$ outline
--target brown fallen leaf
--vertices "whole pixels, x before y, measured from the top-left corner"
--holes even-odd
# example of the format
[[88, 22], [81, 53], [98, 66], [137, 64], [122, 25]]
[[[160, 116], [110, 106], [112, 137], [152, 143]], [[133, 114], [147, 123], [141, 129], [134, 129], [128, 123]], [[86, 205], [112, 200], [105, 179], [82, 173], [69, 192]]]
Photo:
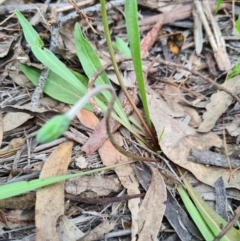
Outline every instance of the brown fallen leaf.
[[17, 112], [21, 111], [27, 113], [31, 115], [36, 115], [36, 113], [55, 112], [67, 112], [70, 108], [67, 104], [63, 104], [59, 105], [59, 102], [53, 99], [46, 97], [39, 101], [39, 107], [35, 107], [33, 110], [30, 102], [21, 106], [6, 106], [2, 108], [3, 111], [8, 112]]
[[0, 157], [2, 157], [13, 153], [14, 152], [15, 152], [20, 149], [21, 149], [24, 144], [24, 142], [23, 138], [19, 137], [20, 138], [15, 138], [10, 141], [9, 145], [5, 148], [0, 150]]
[[144, 199], [141, 205], [138, 216], [138, 227], [139, 225], [138, 241], [156, 240], [162, 223], [162, 219], [165, 212], [166, 207], [165, 202], [167, 199], [167, 195], [165, 183], [161, 175], [158, 170], [148, 165], [151, 170], [152, 174], [152, 179]]
[[114, 192], [119, 192], [121, 188], [121, 186], [117, 178], [106, 177], [102, 176], [82, 176], [84, 177], [74, 178], [67, 180], [65, 184], [65, 188], [66, 192], [71, 194], [78, 195], [82, 193], [87, 190], [91, 190], [91, 191], [96, 193], [98, 197], [99, 196], [107, 196], [109, 193]]
[[[178, 104], [179, 113], [181, 109], [184, 114], [184, 116], [190, 116], [191, 118], [191, 125], [195, 127], [200, 125], [201, 121], [201, 119], [198, 113], [195, 108], [193, 108], [189, 105], [187, 101], [182, 94], [181, 90], [177, 87], [172, 85], [166, 85], [164, 91], [164, 95], [167, 95], [172, 98], [175, 103], [176, 101], [175, 105], [173, 102], [172, 110], [173, 108], [177, 109], [176, 108], [175, 106]], [[175, 117], [177, 117], [176, 114]]]
[[[220, 147], [222, 146], [222, 142], [218, 136], [212, 133], [201, 134], [196, 131], [191, 127], [178, 120], [173, 118], [169, 115], [167, 110], [169, 107], [163, 105], [163, 101], [160, 95], [156, 95], [154, 91], [148, 88], [147, 95], [151, 120], [156, 130], [158, 137], [164, 128], [164, 133], [160, 143], [161, 149], [166, 156], [172, 161], [193, 173], [196, 178], [202, 182], [207, 184], [213, 186], [216, 180], [222, 175], [226, 188], [234, 187], [238, 189], [240, 188], [240, 172], [236, 173], [235, 178], [228, 182], [229, 176], [229, 171], [222, 168], [210, 167], [206, 167], [206, 166], [188, 161], [189, 154], [191, 149], [195, 148], [202, 149], [208, 149], [213, 146]], [[158, 100], [162, 100], [159, 102]]]
[[[61, 240], [58, 235], [56, 229], [57, 220], [60, 216], [64, 214], [64, 182], [60, 182], [37, 190], [36, 195], [35, 221], [36, 225], [36, 241], [47, 241], [49, 240], [54, 241], [59, 241]], [[44, 165], [40, 175], [40, 178], [48, 177], [53, 176], [62, 175], [66, 173], [71, 157], [72, 152], [73, 142], [65, 142], [57, 147], [52, 153], [47, 160]]]
[[[210, 99], [210, 103], [206, 105], [206, 111], [203, 115], [203, 121], [200, 125], [198, 129], [199, 132], [205, 132], [203, 133], [210, 131], [214, 126], [216, 122], [219, 118], [228, 108], [232, 103], [233, 99], [230, 95], [223, 91], [218, 91], [212, 95]], [[231, 79], [224, 82], [222, 85], [224, 87], [230, 91], [235, 95], [238, 95], [240, 92], [240, 77], [237, 75]]]
[[6, 114], [3, 119], [3, 131], [6, 132], [15, 129], [15, 128], [20, 126], [28, 120], [32, 118], [33, 118], [33, 116], [29, 114], [22, 112], [10, 112]]
[[[133, 168], [129, 165], [125, 165], [120, 167], [115, 168], [115, 171], [122, 185], [127, 189], [127, 193], [130, 195], [138, 194], [140, 193], [139, 189], [139, 185], [138, 181], [135, 176]], [[128, 158], [122, 154], [117, 151], [113, 146], [109, 140], [107, 140], [99, 150], [99, 153], [101, 158], [104, 165], [108, 166], [123, 162], [127, 162]], [[131, 229], [132, 235], [132, 241], [136, 240], [136, 236], [138, 232], [138, 222], [137, 224], [139, 210], [140, 198], [136, 198], [128, 201], [128, 206], [131, 212], [132, 218], [132, 225]], [[122, 146], [123, 142], [121, 137], [118, 133], [113, 136], [120, 146]]]
[[99, 119], [97, 118], [95, 114], [87, 110], [83, 109], [81, 109], [77, 114], [78, 119], [79, 119], [82, 124], [90, 129], [95, 129], [95, 128], [98, 124], [99, 123]]
[[240, 128], [239, 123], [240, 115], [235, 115], [231, 123], [228, 123], [228, 125], [226, 125], [226, 128], [228, 132], [231, 136], [239, 136], [240, 134]]

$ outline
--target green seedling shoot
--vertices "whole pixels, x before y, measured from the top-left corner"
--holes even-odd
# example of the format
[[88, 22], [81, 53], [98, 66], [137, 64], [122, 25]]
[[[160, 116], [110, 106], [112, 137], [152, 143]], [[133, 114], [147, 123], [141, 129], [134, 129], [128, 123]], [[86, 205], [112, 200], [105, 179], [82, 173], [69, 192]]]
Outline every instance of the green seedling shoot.
[[82, 97], [67, 113], [60, 115], [58, 115], [49, 120], [39, 131], [36, 138], [38, 143], [47, 143], [53, 141], [59, 137], [69, 128], [71, 121], [80, 109], [81, 109], [87, 104], [90, 99], [91, 98], [97, 94], [105, 90], [106, 90], [110, 91], [112, 95], [112, 99], [111, 102], [115, 100], [116, 96], [114, 90], [111, 86], [107, 85], [103, 85], [95, 88]]

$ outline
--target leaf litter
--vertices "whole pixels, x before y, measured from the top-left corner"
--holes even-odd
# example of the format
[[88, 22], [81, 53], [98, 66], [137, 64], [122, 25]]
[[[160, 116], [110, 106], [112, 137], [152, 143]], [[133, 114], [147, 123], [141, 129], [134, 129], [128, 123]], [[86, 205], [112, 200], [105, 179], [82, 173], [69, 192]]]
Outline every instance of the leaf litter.
[[[159, 30], [165, 28], [170, 34], [187, 31], [184, 42], [181, 46], [177, 46], [178, 56], [169, 51], [171, 60], [195, 69], [206, 75], [212, 75], [210, 68], [206, 69], [205, 57], [199, 52], [221, 51], [212, 55], [221, 56], [223, 46], [207, 45], [205, 38], [198, 39], [195, 47], [192, 36], [193, 22], [189, 17], [192, 12], [192, 5], [178, 3], [171, 5], [163, 2], [139, 1], [139, 6], [146, 6], [141, 10], [144, 17], [140, 22], [141, 32], [151, 28], [149, 35], [144, 32], [142, 53], [149, 61], [144, 62], [143, 69], [148, 72], [148, 81], [152, 86], [147, 89], [151, 119], [158, 137], [164, 131], [160, 143], [162, 154], [171, 162], [171, 166], [185, 168], [187, 181], [194, 179], [195, 189], [199, 191], [201, 196], [212, 199], [207, 201], [214, 209], [215, 193], [208, 185], [213, 186], [218, 178], [222, 177], [230, 204], [234, 207], [239, 204], [239, 170], [231, 178], [229, 169], [214, 166], [214, 162], [209, 166], [192, 162], [188, 157], [195, 148], [205, 157], [208, 150], [216, 154], [223, 153], [222, 129], [227, 128], [228, 144], [238, 143], [239, 131], [238, 119], [239, 109], [237, 104], [233, 107], [234, 99], [223, 91], [217, 90], [197, 76], [191, 75], [188, 71], [155, 64], [149, 69], [150, 63], [154, 60], [150, 57], [161, 53], [167, 46], [161, 45]], [[151, 172], [147, 178], [149, 185], [140, 180], [145, 174], [138, 175], [136, 169], [141, 170], [141, 165], [128, 165], [116, 168], [114, 172], [110, 171], [87, 177], [66, 181], [65, 191], [74, 195], [91, 195], [91, 199], [107, 196], [121, 196], [124, 190], [130, 195], [144, 193], [143, 188], [146, 196], [107, 205], [105, 209], [101, 205], [81, 204], [71, 201], [65, 202], [63, 183], [37, 190], [37, 198], [35, 210], [35, 224], [37, 228], [36, 240], [44, 240], [51, 234], [54, 240], [94, 240], [101, 240], [103, 236], [120, 237], [120, 231], [125, 229], [128, 240], [166, 240], [175, 237], [167, 232], [172, 227], [176, 233], [175, 240], [185, 240], [183, 230], [188, 230], [189, 241], [196, 237], [202, 239], [190, 223], [186, 224], [182, 220], [178, 224], [173, 221], [179, 211], [177, 205], [181, 206], [175, 193], [174, 185], [169, 185], [169, 178], [173, 178], [163, 163], [147, 164]], [[59, 101], [69, 104], [75, 103], [82, 95], [78, 84], [64, 84], [65, 72], [61, 77], [50, 71], [44, 90], [44, 98], [40, 102], [41, 106], [33, 110], [29, 103], [33, 88], [13, 71], [21, 64], [13, 60], [8, 61], [10, 44], [6, 53], [0, 58], [4, 61], [5, 75], [2, 84], [4, 90], [0, 90], [1, 102], [0, 135], [1, 148], [0, 152], [1, 172], [1, 184], [13, 180], [30, 180], [39, 176], [38, 169], [31, 169], [37, 161], [43, 166], [40, 176], [55, 175], [72, 171], [75, 172], [82, 168], [94, 168], [126, 161], [129, 159], [117, 151], [108, 140], [104, 120], [85, 110], [81, 111], [73, 122], [74, 129], [85, 136], [79, 143], [71, 143], [61, 139], [62, 144], [50, 144], [36, 150], [35, 132], [42, 123], [49, 118], [49, 112], [64, 112], [70, 107], [62, 105]], [[62, 27], [57, 53], [64, 59], [65, 63], [73, 68], [75, 72], [68, 73], [75, 79], [79, 79], [86, 88], [88, 81], [82, 68], [75, 60], [76, 50], [71, 37], [73, 25]], [[35, 86], [42, 69], [30, 53], [29, 58], [20, 68]], [[112, 29], [115, 36], [120, 35], [126, 42], [126, 36], [121, 14], [116, 10], [112, 9], [107, 12], [116, 25]], [[21, 212], [17, 210], [15, 220], [11, 219], [7, 210], [2, 215], [3, 227], [11, 227], [11, 233], [19, 238], [25, 235], [15, 230]], [[133, 137], [124, 138], [117, 132], [115, 137], [120, 145], [141, 155], [150, 155], [132, 142]], [[129, 89], [135, 102], [139, 102], [135, 85], [135, 73], [128, 68], [130, 64], [122, 68], [125, 79], [130, 82]], [[106, 52], [103, 38], [98, 42], [88, 26], [83, 31], [102, 59], [101, 53]], [[237, 96], [239, 91], [237, 76], [221, 84]], [[238, 60], [238, 55], [233, 53], [228, 49], [237, 49], [235, 42], [226, 38], [228, 55]], [[97, 13], [91, 17], [91, 25], [99, 31], [101, 27]], [[162, 14], [146, 18], [146, 9], [158, 9]], [[128, 116], [132, 110], [124, 98], [121, 103]], [[169, 213], [169, 202], [177, 211], [173, 218]], [[202, 28], [194, 28], [196, 36], [204, 36]], [[217, 70], [216, 76], [221, 76], [215, 82], [225, 81], [221, 71]], [[84, 165], [79, 165], [74, 162], [81, 155], [84, 159]], [[231, 11], [232, 6], [224, 2], [220, 7]], [[41, 154], [50, 155], [45, 164], [40, 157]], [[20, 205], [18, 209], [32, 207], [26, 198], [26, 205]], [[112, 120], [111, 125], [116, 131], [120, 124]], [[44, 102], [46, 94], [58, 101], [52, 102], [51, 98]], [[41, 17], [37, 19], [45, 27], [46, 21]], [[106, 70], [109, 79], [112, 79], [112, 70]], [[224, 22], [219, 17], [218, 24], [223, 28]], [[167, 197], [167, 192], [165, 183], [167, 183], [171, 198]], [[24, 202], [24, 198], [16, 197], [14, 201]], [[213, 58], [222, 69], [224, 64]], [[169, 48], [179, 43], [170, 43], [167, 38]], [[191, 47], [196, 48], [199, 55], [193, 53]], [[2, 207], [14, 209], [3, 202]], [[238, 150], [232, 152], [238, 160]], [[34, 231], [26, 222], [25, 228]], [[116, 21], [117, 12], [121, 17]], [[10, 115], [14, 117], [10, 120], [6, 119]], [[153, 29], [149, 23], [156, 24]], [[36, 201], [32, 195], [30, 200]], [[43, 50], [45, 55], [50, 52]], [[86, 143], [86, 136], [90, 137]], [[182, 229], [178, 226], [185, 225]], [[225, 120], [225, 126], [221, 125]], [[165, 84], [168, 82], [174, 85]]]

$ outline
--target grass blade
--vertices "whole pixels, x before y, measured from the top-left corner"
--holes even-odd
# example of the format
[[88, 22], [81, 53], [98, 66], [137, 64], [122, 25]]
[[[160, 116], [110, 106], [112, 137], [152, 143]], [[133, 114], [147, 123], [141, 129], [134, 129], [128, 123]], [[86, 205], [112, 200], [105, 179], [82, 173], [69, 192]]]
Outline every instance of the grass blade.
[[[227, 222], [212, 209], [210, 208], [200, 196], [192, 187], [187, 181], [186, 179], [182, 179], [187, 189], [190, 196], [194, 202], [197, 208], [201, 214], [203, 218], [214, 235], [216, 236], [220, 233], [222, 229], [220, 227], [224, 228], [227, 224]], [[240, 240], [240, 232], [234, 228], [231, 228], [221, 240], [222, 241], [236, 241]]]
[[[78, 93], [82, 92], [69, 83], [67, 82], [62, 78], [54, 73], [54, 72], [50, 71], [45, 85], [43, 91], [50, 96], [55, 99], [62, 102], [70, 104], [75, 104], [82, 96]], [[25, 65], [20, 65], [20, 69], [26, 76], [34, 85], [37, 85], [39, 77], [41, 73], [39, 69]], [[86, 82], [87, 85], [87, 80], [84, 76], [80, 75], [80, 76], [82, 83]], [[85, 107], [85, 108], [92, 111], [92, 107], [89, 103]]]
[[190, 215], [201, 233], [206, 241], [212, 241], [215, 237], [204, 220], [199, 212], [193, 203], [184, 189], [180, 186], [179, 187], [178, 185], [177, 190], [187, 210]]
[[15, 196], [23, 193], [27, 192], [52, 184], [72, 178], [83, 176], [99, 172], [106, 170], [113, 169], [120, 166], [131, 163], [135, 162], [134, 161], [130, 161], [130, 162], [118, 164], [107, 167], [100, 168], [83, 172], [72, 174], [51, 177], [38, 179], [30, 181], [21, 181], [19, 182], [2, 185], [0, 188], [0, 200]]
[[140, 45], [140, 38], [139, 33], [138, 18], [137, 5], [137, 1], [135, 0], [126, 0], [124, 10], [125, 8], [125, 17], [127, 29], [127, 33], [130, 45], [131, 52], [133, 60], [134, 68], [139, 89], [139, 93], [143, 104], [143, 107], [147, 123], [150, 129], [151, 129], [151, 122], [149, 112], [146, 95], [146, 91], [143, 73], [142, 66], [141, 56]]

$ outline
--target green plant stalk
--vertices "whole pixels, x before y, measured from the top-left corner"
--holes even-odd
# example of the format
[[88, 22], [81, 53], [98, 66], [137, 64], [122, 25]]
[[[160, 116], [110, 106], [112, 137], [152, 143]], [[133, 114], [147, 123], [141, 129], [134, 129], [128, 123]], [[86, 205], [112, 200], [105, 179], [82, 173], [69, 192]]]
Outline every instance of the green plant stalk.
[[114, 68], [114, 70], [120, 85], [123, 91], [131, 105], [133, 109], [137, 115], [142, 124], [143, 124], [144, 128], [151, 139], [155, 147], [159, 146], [158, 145], [157, 142], [150, 129], [149, 126], [151, 126], [151, 122], [150, 121], [150, 125], [147, 125], [143, 118], [137, 109], [136, 106], [132, 100], [125, 86], [121, 77], [117, 63], [115, 58], [114, 51], [112, 45], [109, 28], [108, 25], [107, 15], [106, 8], [106, 2], [105, 0], [101, 0], [101, 11], [105, 35], [110, 56], [112, 61], [112, 64]]
[[140, 41], [139, 31], [138, 20], [137, 1], [135, 0], [125, 0], [125, 4], [124, 8], [125, 14], [125, 18], [127, 30], [128, 39], [129, 39], [130, 46], [136, 77], [139, 89], [139, 94], [141, 98], [146, 119], [148, 125], [151, 130], [152, 128], [151, 121], [148, 106], [147, 100], [146, 93], [145, 83], [143, 74], [141, 58]]

